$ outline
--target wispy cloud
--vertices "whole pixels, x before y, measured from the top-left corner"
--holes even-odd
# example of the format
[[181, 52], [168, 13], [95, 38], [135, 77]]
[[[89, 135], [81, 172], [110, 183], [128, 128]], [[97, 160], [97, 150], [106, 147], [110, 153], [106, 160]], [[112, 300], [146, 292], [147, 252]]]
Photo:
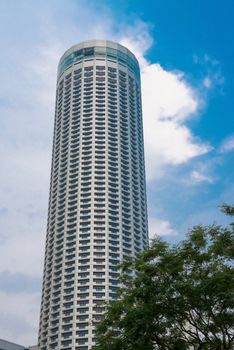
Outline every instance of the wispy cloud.
[[222, 143], [220, 147], [220, 152], [223, 153], [229, 152], [233, 150], [234, 150], [234, 135], [231, 135], [227, 137]]
[[217, 89], [219, 90], [219, 92], [223, 93], [223, 88], [225, 83], [225, 79], [222, 72], [221, 66], [219, 61], [207, 54], [201, 55], [203, 56], [194, 55], [193, 59], [194, 63], [198, 65], [203, 68], [204, 72], [204, 76], [202, 79], [202, 85], [206, 90]]
[[209, 183], [213, 183], [214, 181], [214, 179], [210, 176], [204, 174], [204, 173], [203, 173], [195, 170], [191, 172], [190, 176], [190, 180], [192, 184], [199, 184], [204, 182]]

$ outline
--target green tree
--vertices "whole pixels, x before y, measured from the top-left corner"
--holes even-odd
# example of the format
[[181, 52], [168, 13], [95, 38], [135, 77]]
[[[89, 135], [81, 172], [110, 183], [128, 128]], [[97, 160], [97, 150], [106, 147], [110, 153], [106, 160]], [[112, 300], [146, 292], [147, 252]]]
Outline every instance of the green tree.
[[[158, 238], [154, 239], [150, 247], [137, 257], [124, 263], [122, 267], [122, 287], [120, 291], [120, 300], [109, 304], [103, 320], [97, 327], [97, 345], [94, 350], [170, 350], [200, 349], [221, 350], [234, 349], [234, 270], [233, 266], [234, 248], [234, 224], [232, 223], [227, 228], [215, 225], [205, 227], [200, 225], [193, 228], [188, 234], [185, 240], [178, 244], [172, 246]], [[227, 215], [234, 216], [234, 207], [223, 205], [222, 209]]]

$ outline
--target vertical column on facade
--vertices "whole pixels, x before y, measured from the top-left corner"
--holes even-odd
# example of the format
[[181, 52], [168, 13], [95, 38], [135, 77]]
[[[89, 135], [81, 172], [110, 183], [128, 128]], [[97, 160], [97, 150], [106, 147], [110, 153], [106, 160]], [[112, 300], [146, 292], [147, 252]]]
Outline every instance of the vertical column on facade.
[[137, 122], [139, 126], [138, 130], [139, 146], [140, 144], [139, 155], [140, 175], [140, 182], [141, 200], [142, 216], [141, 214], [142, 221], [142, 225], [141, 229], [142, 231], [140, 234], [142, 242], [142, 249], [148, 245], [148, 229], [147, 208], [146, 188], [145, 173], [145, 168], [144, 163], [145, 165], [144, 154], [144, 147], [142, 117], [141, 93], [139, 82], [136, 82], [135, 87], [136, 91], [137, 111]]
[[77, 317], [79, 305], [78, 304], [78, 283], [77, 279], [78, 273], [79, 245], [76, 243], [79, 242], [79, 230], [80, 218], [78, 215], [79, 210], [78, 208], [78, 204], [80, 200], [80, 175], [81, 171], [80, 160], [81, 139], [80, 135], [81, 121], [80, 123], [81, 111], [81, 88], [82, 68], [75, 68], [72, 74], [72, 98], [71, 121], [70, 146], [70, 164], [69, 168], [70, 172], [69, 181], [69, 203], [67, 211], [68, 220], [67, 239], [68, 248], [72, 248], [72, 250], [68, 250], [68, 253], [66, 261], [66, 274], [68, 274], [69, 278], [64, 287], [64, 297], [69, 302], [73, 309], [73, 313], [65, 316], [63, 314], [63, 321], [62, 325], [63, 335], [67, 340], [67, 344], [71, 345], [75, 348], [75, 344], [77, 329]]
[[113, 300], [116, 296], [115, 291], [116, 288], [115, 279], [118, 269], [118, 265], [120, 261], [120, 244], [119, 240], [120, 234], [120, 189], [119, 185], [120, 177], [120, 160], [119, 145], [120, 141], [119, 136], [119, 130], [118, 115], [119, 111], [118, 100], [118, 75], [117, 64], [111, 63], [108, 62], [108, 137], [108, 214], [109, 220], [108, 243], [109, 256], [108, 257], [108, 294], [109, 300]]
[[[56, 236], [56, 244], [55, 248], [58, 255], [55, 266], [55, 283], [57, 292], [60, 288], [60, 307], [58, 308], [59, 312], [59, 332], [57, 336], [51, 336], [51, 349], [61, 348], [67, 344], [70, 344], [70, 341], [62, 340], [64, 337], [64, 333], [62, 323], [63, 315], [70, 316], [72, 313], [72, 308], [73, 302], [69, 300], [67, 296], [64, 295], [64, 287], [72, 283], [72, 274], [66, 273], [67, 254], [73, 254], [74, 248], [69, 246], [67, 239], [69, 224], [67, 212], [70, 205], [69, 187], [70, 181], [70, 167], [69, 150], [71, 135], [71, 93], [72, 95], [71, 86], [71, 73], [66, 75], [64, 82], [64, 99], [63, 110], [62, 145], [60, 159], [60, 187], [58, 193], [59, 204], [58, 209], [58, 233]], [[57, 311], [56, 306], [54, 311]], [[50, 333], [53, 333], [52, 328]]]
[[89, 322], [89, 314], [90, 287], [91, 273], [90, 268], [92, 225], [91, 216], [92, 218], [91, 203], [91, 189], [92, 167], [92, 121], [93, 103], [92, 99], [93, 93], [93, 82], [92, 71], [83, 65], [82, 73], [81, 98], [81, 114], [80, 118], [81, 122], [81, 134], [79, 158], [80, 168], [81, 170], [79, 178], [80, 187], [79, 200], [79, 206], [78, 210], [79, 214], [79, 225], [78, 229], [79, 233], [78, 254], [77, 260], [78, 266], [77, 297], [77, 320], [76, 341], [76, 345], [82, 345], [85, 343], [84, 338], [88, 336]]
[[95, 338], [95, 326], [98, 321], [98, 309], [101, 303], [105, 300], [106, 284], [106, 276], [105, 272], [106, 268], [106, 229], [107, 225], [106, 210], [107, 199], [106, 180], [106, 175], [107, 161], [105, 153], [106, 145], [106, 112], [105, 108], [106, 92], [106, 71], [104, 63], [96, 61], [94, 74], [95, 80], [95, 92], [94, 90], [95, 104], [93, 134], [94, 169], [93, 178], [93, 198], [94, 222], [93, 245], [93, 258], [92, 262], [93, 266], [93, 272], [92, 281], [93, 285], [92, 294], [91, 312], [92, 322], [92, 332], [90, 340], [90, 346], [93, 345]]
[[88, 333], [89, 301], [89, 288], [90, 276], [89, 267], [90, 263], [88, 258], [90, 247], [90, 240], [88, 239], [90, 235], [90, 196], [89, 191], [91, 174], [90, 167], [90, 152], [91, 144], [90, 140], [89, 119], [91, 119], [89, 113], [86, 113], [85, 107], [87, 107], [85, 99], [87, 93], [89, 95], [89, 88], [84, 82], [84, 78], [83, 65], [80, 65], [79, 71], [80, 87], [79, 93], [80, 95], [80, 114], [79, 118], [80, 122], [80, 145], [78, 154], [79, 158], [79, 176], [78, 181], [79, 185], [78, 202], [78, 207], [79, 223], [78, 230], [79, 234], [78, 238], [76, 264], [77, 262], [77, 286], [76, 293], [77, 298], [76, 321], [76, 330], [75, 345], [82, 345], [82, 339], [78, 339]]
[[91, 309], [90, 318], [90, 322], [92, 322], [92, 333], [90, 336], [90, 347], [94, 336], [94, 326], [98, 320], [100, 303], [105, 297], [105, 260], [106, 262], [105, 253], [105, 237], [106, 219], [105, 215], [106, 205], [106, 190], [105, 186], [106, 182], [105, 171], [106, 173], [105, 141], [106, 137], [105, 118], [105, 66], [96, 62], [94, 74], [95, 80], [94, 87], [95, 85], [94, 96], [95, 100], [94, 105], [95, 107], [93, 119], [93, 180], [93, 252], [92, 263], [93, 267], [92, 280], [92, 285], [93, 285], [91, 298], [92, 302], [90, 304]]
[[50, 231], [48, 236], [50, 242], [53, 246], [53, 259], [48, 258], [50, 260], [49, 264], [53, 278], [50, 278], [51, 284], [49, 294], [49, 310], [50, 308], [47, 330], [46, 342], [44, 344], [46, 350], [48, 346], [49, 348], [51, 342], [56, 344], [56, 339], [52, 337], [59, 333], [59, 315], [56, 303], [60, 301], [60, 291], [54, 286], [54, 278], [56, 271], [56, 262], [55, 255], [57, 254], [56, 247], [56, 241], [59, 229], [58, 224], [59, 217], [58, 216], [58, 208], [59, 204], [57, 195], [59, 188], [60, 164], [60, 160], [62, 148], [62, 132], [64, 100], [64, 82], [61, 82], [59, 86], [58, 105], [59, 113], [56, 117], [57, 121], [56, 134], [56, 139], [54, 140], [54, 144], [55, 152], [53, 156], [52, 175], [54, 182], [51, 189], [52, 202], [50, 208], [51, 206], [51, 217], [49, 216], [50, 227], [49, 229]]
[[52, 162], [52, 167], [50, 183], [49, 210], [48, 215], [47, 230], [46, 249], [44, 265], [44, 274], [42, 296], [41, 310], [40, 327], [40, 341], [43, 347], [42, 349], [45, 349], [47, 345], [47, 340], [49, 320], [49, 315], [51, 300], [52, 277], [53, 263], [52, 256], [53, 258], [54, 246], [55, 223], [56, 217], [57, 198], [58, 178], [59, 159], [60, 149], [61, 127], [62, 110], [63, 98], [63, 79], [57, 88], [56, 97], [55, 124], [54, 125], [53, 151]]
[[139, 154], [141, 145], [139, 144], [141, 141], [138, 136], [140, 126], [138, 122], [138, 117], [136, 111], [136, 104], [135, 79], [129, 75], [129, 93], [130, 115], [130, 128], [131, 150], [131, 158], [132, 178], [132, 193], [133, 211], [133, 215], [132, 219], [133, 221], [133, 244], [134, 254], [137, 254], [140, 250], [139, 246], [140, 242], [141, 215], [142, 215], [140, 206], [141, 196], [139, 189], [140, 187], [140, 177]]
[[131, 194], [132, 186], [132, 182], [131, 177], [132, 175], [130, 154], [132, 145], [131, 146], [130, 131], [130, 109], [129, 100], [128, 77], [128, 72], [121, 69], [119, 72], [119, 95], [120, 115], [121, 155], [121, 188], [122, 210], [122, 245], [123, 259], [124, 259], [132, 255], [132, 229], [133, 221], [132, 223], [133, 210]]

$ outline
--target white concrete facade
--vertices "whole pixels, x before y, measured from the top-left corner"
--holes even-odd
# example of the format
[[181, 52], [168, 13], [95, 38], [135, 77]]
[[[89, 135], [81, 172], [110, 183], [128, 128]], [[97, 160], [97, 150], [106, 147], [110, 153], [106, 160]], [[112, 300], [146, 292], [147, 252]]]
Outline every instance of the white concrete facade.
[[148, 243], [148, 235], [142, 118], [140, 76], [138, 63], [134, 55], [126, 48], [110, 41], [96, 40], [81, 43], [66, 51], [60, 61], [58, 72], [52, 165], [47, 233], [39, 337], [39, 350], [61, 349], [66, 350], [90, 350], [95, 343], [95, 324], [101, 319], [104, 308], [102, 302], [116, 299], [119, 273], [118, 264], [129, 256], [136, 256]]

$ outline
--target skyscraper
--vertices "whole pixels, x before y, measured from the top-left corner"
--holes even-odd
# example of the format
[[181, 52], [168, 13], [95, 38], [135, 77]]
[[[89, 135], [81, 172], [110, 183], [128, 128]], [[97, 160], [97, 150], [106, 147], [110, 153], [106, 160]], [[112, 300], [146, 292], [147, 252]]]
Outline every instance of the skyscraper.
[[147, 212], [146, 200], [141, 98], [140, 75], [138, 60], [128, 49], [116, 43], [103, 40], [96, 40], [80, 43], [67, 50], [60, 60], [58, 70], [52, 165], [43, 285], [39, 337], [39, 350], [90, 350], [95, 342], [94, 325], [101, 319], [104, 308], [101, 302], [117, 299], [116, 291], [118, 284], [118, 265], [125, 257], [134, 256], [142, 250], [148, 243]]

